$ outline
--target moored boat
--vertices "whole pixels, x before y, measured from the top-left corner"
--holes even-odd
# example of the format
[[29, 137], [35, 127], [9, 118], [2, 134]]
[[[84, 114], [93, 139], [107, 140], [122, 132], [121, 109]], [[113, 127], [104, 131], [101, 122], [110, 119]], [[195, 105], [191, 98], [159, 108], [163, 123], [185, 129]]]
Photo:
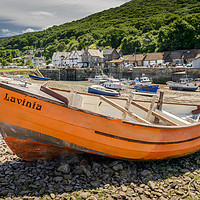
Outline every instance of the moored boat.
[[[16, 81], [16, 84], [0, 83], [0, 122], [1, 132], [5, 141], [12, 151], [25, 160], [30, 161], [38, 159], [47, 159], [56, 157], [65, 154], [75, 154], [84, 152], [122, 159], [149, 160], [153, 160], [164, 159], [183, 156], [200, 150], [200, 124], [196, 118], [199, 119], [200, 105], [192, 104], [182, 104], [164, 103], [161, 110], [159, 109], [153, 110], [156, 102], [159, 106], [161, 101], [155, 101], [157, 96], [153, 94], [152, 101], [137, 101], [133, 98], [136, 93], [131, 93], [128, 99], [124, 98], [107, 97], [85, 93], [75, 92], [54, 88], [50, 88], [45, 85], [33, 84], [24, 84], [24, 87]], [[154, 123], [155, 117], [160, 120], [159, 124]]]
[[169, 89], [176, 90], [181, 90], [192, 91], [196, 91], [198, 89], [199, 85], [199, 84], [191, 79], [187, 78], [181, 78], [179, 82], [169, 81], [165, 83], [169, 86]]
[[119, 91], [118, 93], [117, 91], [106, 88], [100, 85], [93, 85], [89, 87], [88, 90], [89, 93], [97, 94], [101, 95], [112, 96], [117, 96], [119, 95]]
[[135, 85], [134, 88], [136, 91], [141, 92], [153, 93], [157, 93], [157, 91], [159, 88], [159, 86], [157, 85], [144, 86], [142, 85]]
[[109, 79], [105, 82], [101, 84], [103, 86], [107, 88], [117, 90], [121, 90], [125, 88], [125, 85], [118, 80], [120, 79], [109, 78], [111, 79]]
[[106, 82], [108, 78], [108, 76], [104, 74], [100, 74], [102, 75], [97, 75], [93, 78], [89, 78], [88, 81], [92, 83], [100, 84]]
[[152, 82], [148, 77], [144, 76], [143, 76], [139, 78], [137, 77], [129, 84], [130, 88], [134, 88], [135, 85], [146, 86], [151, 86]]

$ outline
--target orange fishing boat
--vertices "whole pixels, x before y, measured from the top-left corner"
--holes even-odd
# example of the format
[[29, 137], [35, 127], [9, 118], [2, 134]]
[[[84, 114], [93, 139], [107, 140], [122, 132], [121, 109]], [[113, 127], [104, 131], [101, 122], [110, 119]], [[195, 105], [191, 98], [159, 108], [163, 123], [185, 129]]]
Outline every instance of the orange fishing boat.
[[[64, 154], [70, 155], [84, 152], [122, 159], [147, 160], [153, 160], [164, 159], [183, 156], [200, 150], [200, 124], [198, 121], [200, 110], [200, 105], [176, 104], [162, 103], [162, 98], [156, 100], [157, 96], [154, 94], [151, 101], [138, 101], [134, 100], [135, 93], [131, 93], [128, 99], [124, 98], [107, 97], [84, 93], [73, 92], [54, 88], [50, 88], [45, 85], [29, 84], [16, 81], [2, 81], [0, 85], [0, 124], [1, 132], [6, 143], [14, 153], [23, 159], [29, 161], [40, 159], [48, 159], [57, 157]], [[155, 117], [157, 121], [155, 125]]]

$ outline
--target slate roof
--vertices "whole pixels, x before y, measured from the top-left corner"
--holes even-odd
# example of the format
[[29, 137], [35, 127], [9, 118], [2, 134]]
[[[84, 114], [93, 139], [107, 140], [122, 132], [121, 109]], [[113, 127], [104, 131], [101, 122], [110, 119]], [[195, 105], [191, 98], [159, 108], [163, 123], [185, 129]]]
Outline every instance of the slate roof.
[[147, 61], [162, 60], [164, 60], [164, 52], [159, 52], [155, 53], [148, 53], [145, 58], [144, 60]]
[[98, 51], [100, 50], [94, 49], [89, 49], [88, 52], [91, 56], [97, 57], [104, 58], [103, 53], [103, 52]]
[[111, 53], [115, 50], [111, 48], [107, 49], [104, 49], [103, 51], [103, 55], [108, 55], [113, 54]]
[[183, 52], [182, 58], [185, 59], [195, 59], [198, 54], [200, 53], [200, 49], [193, 49], [191, 50], [187, 50]]

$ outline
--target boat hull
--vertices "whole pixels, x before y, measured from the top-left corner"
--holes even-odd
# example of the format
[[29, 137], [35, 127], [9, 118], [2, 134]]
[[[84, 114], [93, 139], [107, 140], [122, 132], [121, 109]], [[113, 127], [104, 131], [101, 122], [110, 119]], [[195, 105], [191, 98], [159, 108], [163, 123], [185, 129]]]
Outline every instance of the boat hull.
[[199, 88], [197, 87], [184, 87], [174, 86], [170, 86], [170, 89], [174, 90], [178, 90], [183, 91], [181, 90], [190, 91], [195, 91]]
[[174, 82], [170, 81], [166, 83], [168, 84], [166, 85], [168, 85], [170, 89], [175, 90], [179, 90], [183, 91], [181, 90], [190, 91], [195, 91], [197, 90], [199, 86], [198, 87], [197, 83], [193, 83], [191, 82], [184, 84]]
[[33, 131], [16, 126], [10, 125], [11, 124], [0, 123], [1, 129], [0, 127], [0, 132], [2, 135], [4, 140], [12, 151], [18, 156], [23, 159], [27, 161], [32, 161], [40, 159], [51, 159], [64, 155], [72, 155], [81, 153], [81, 151], [75, 150], [74, 149], [70, 147], [70, 144], [58, 139]]
[[88, 90], [89, 94], [90, 93], [101, 95], [111, 96], [115, 96], [119, 95], [119, 92], [113, 91], [112, 93], [110, 90], [110, 92], [102, 90], [94, 89], [96, 88], [89, 87]]
[[29, 76], [31, 79], [40, 80], [45, 80], [43, 81], [52, 80], [49, 78], [41, 77], [29, 74]]
[[129, 122], [99, 114], [71, 107], [67, 107], [58, 102], [52, 102], [41, 96], [36, 96], [27, 92], [16, 90], [11, 87], [3, 86], [0, 89], [0, 125], [4, 139], [9, 146], [17, 155], [25, 160], [46, 159], [56, 157], [60, 155], [83, 152], [124, 159], [145, 160], [153, 160], [164, 159], [183, 156], [194, 152], [200, 150], [200, 124], [178, 127], [173, 127], [148, 125], [140, 123]]
[[135, 85], [134, 88], [136, 91], [143, 92], [153, 93], [157, 93], [157, 91], [159, 87], [160, 86], [143, 86]]

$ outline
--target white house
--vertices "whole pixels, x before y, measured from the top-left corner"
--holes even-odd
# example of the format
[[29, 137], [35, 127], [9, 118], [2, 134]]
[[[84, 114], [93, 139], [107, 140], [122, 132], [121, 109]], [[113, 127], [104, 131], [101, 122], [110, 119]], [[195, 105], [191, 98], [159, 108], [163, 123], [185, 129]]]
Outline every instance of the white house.
[[70, 66], [72, 67], [79, 68], [83, 67], [82, 53], [84, 52], [81, 51], [76, 50], [72, 51], [69, 57]]
[[200, 52], [193, 61], [192, 64], [192, 68], [200, 68]]
[[36, 66], [41, 65], [45, 65], [46, 63], [46, 58], [44, 57], [33, 57], [32, 62], [33, 65]]
[[64, 51], [62, 52], [54, 52], [53, 56], [52, 57], [52, 65], [56, 67], [63, 67], [70, 66], [70, 62], [69, 55], [70, 57], [70, 52], [66, 52]]

